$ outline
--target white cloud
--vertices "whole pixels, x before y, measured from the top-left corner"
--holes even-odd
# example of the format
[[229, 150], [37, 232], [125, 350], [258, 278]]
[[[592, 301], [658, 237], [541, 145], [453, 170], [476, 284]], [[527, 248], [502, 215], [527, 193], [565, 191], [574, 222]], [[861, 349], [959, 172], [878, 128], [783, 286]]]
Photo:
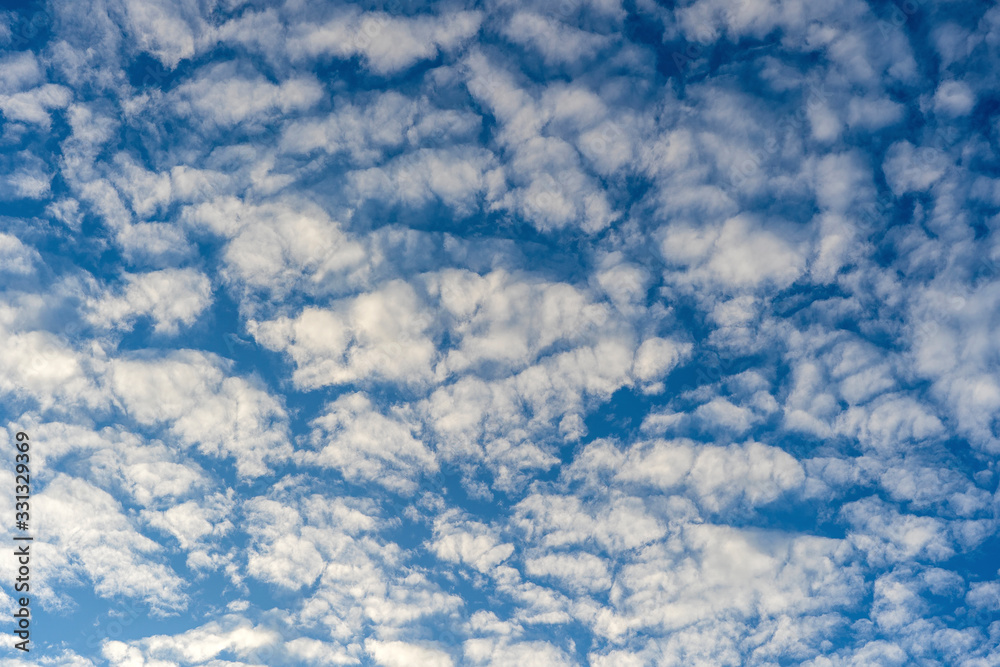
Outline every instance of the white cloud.
[[906, 141], [900, 141], [893, 144], [886, 153], [883, 169], [888, 183], [896, 195], [927, 190], [945, 174], [949, 162], [947, 156], [935, 149], [928, 147], [917, 147]]
[[536, 13], [522, 10], [514, 12], [504, 29], [505, 36], [512, 41], [521, 45], [528, 46], [540, 53], [546, 65], [570, 65], [594, 60], [611, 41], [609, 37], [587, 32], [562, 24], [557, 21]]
[[373, 482], [397, 491], [412, 493], [417, 489], [421, 474], [432, 473], [438, 469], [436, 458], [423, 442], [414, 437], [412, 427], [398, 417], [380, 412], [364, 394], [356, 393], [343, 395], [327, 406], [327, 412], [312, 422], [313, 430], [311, 439], [318, 451], [302, 453], [299, 458], [306, 463], [339, 469], [347, 480]]
[[841, 667], [877, 664], [889, 667], [906, 664], [908, 660], [907, 652], [894, 643], [883, 640], [875, 640], [867, 642], [856, 650], [850, 648], [837, 655], [820, 657], [802, 664], [806, 667]]
[[887, 98], [872, 98], [852, 98], [848, 105], [848, 115], [847, 122], [850, 126], [872, 131], [882, 130], [901, 121], [905, 115], [903, 106]]
[[0, 61], [0, 91], [7, 93], [24, 90], [37, 85], [44, 81], [44, 71], [36, 55], [30, 51], [22, 51], [5, 55]]
[[783, 288], [795, 281], [804, 270], [805, 258], [801, 249], [758, 224], [746, 215], [728, 219], [721, 227], [702, 230], [691, 228], [669, 226], [662, 232], [661, 251], [667, 262], [681, 270], [676, 274], [668, 276], [682, 284], [713, 286], [728, 290], [769, 286]]
[[526, 642], [511, 642], [488, 639], [469, 639], [464, 644], [464, 654], [470, 665], [485, 667], [569, 667], [574, 664], [571, 659], [564, 651], [550, 643], [542, 641]]
[[412, 665], [425, 665], [429, 667], [452, 667], [454, 662], [449, 654], [437, 648], [398, 641], [381, 641], [373, 639], [365, 640], [365, 649], [380, 665], [386, 667], [408, 667]]
[[437, 557], [445, 561], [461, 563], [471, 566], [480, 572], [487, 573], [511, 556], [515, 550], [512, 543], [502, 543], [494, 530], [479, 522], [457, 520], [457, 515], [453, 512], [436, 519], [434, 523], [434, 540], [430, 545]]
[[636, 351], [634, 359], [632, 373], [636, 378], [645, 383], [646, 390], [662, 391], [662, 381], [670, 371], [689, 356], [693, 348], [690, 343], [679, 343], [665, 338], [653, 337], [645, 340]]
[[918, 559], [937, 561], [945, 560], [955, 553], [955, 545], [946, 522], [934, 517], [899, 513], [876, 498], [868, 498], [844, 505], [842, 512], [855, 529], [850, 536], [850, 541], [866, 554], [869, 561], [875, 565]]
[[480, 635], [488, 634], [498, 636], [516, 636], [522, 634], [524, 630], [519, 624], [508, 621], [503, 621], [493, 612], [484, 610], [480, 610], [473, 613], [469, 619], [467, 631]]
[[510, 377], [490, 382], [467, 376], [434, 391], [429, 398], [419, 404], [419, 410], [438, 438], [438, 453], [442, 458], [475, 461], [485, 458], [501, 488], [512, 488], [524, 483], [526, 471], [550, 468], [559, 461], [546, 446], [539, 445], [539, 440], [554, 437], [557, 427], [565, 425], [560, 440], [579, 430], [580, 424], [571, 416], [583, 414], [589, 405], [609, 399], [615, 390], [630, 383], [629, 372], [633, 363], [632, 345], [612, 338], [545, 357], [538, 363]]
[[993, 611], [1000, 610], [1000, 582], [995, 581], [973, 582], [966, 596], [966, 602], [975, 608]]
[[307, 308], [296, 318], [283, 317], [264, 322], [249, 321], [246, 328], [266, 348], [286, 352], [298, 366], [292, 377], [298, 386], [309, 388], [350, 383], [365, 379], [379, 378], [418, 386], [433, 379], [433, 363], [437, 355], [436, 347], [428, 333], [433, 320], [413, 287], [402, 281], [392, 281], [379, 290], [336, 302], [331, 309]]
[[46, 443], [44, 450], [34, 450], [32, 458], [38, 466], [33, 474], [37, 481], [48, 481], [67, 465], [71, 465], [77, 470], [86, 470], [88, 480], [105, 490], [119, 495], [124, 500], [129, 498], [142, 507], [157, 507], [201, 494], [211, 487], [210, 480], [199, 466], [179, 452], [157, 441], [150, 442], [120, 427], [106, 427], [97, 431], [88, 424], [82, 425], [60, 422], [38, 422], [37, 416], [29, 413], [18, 418], [18, 429], [28, 429], [33, 435]]
[[929, 415], [924, 407], [901, 394], [892, 395], [899, 387], [892, 357], [870, 343], [839, 332], [822, 333], [815, 327], [809, 332], [793, 332], [788, 339], [791, 348], [789, 354], [793, 369], [789, 390], [785, 400], [785, 423], [788, 428], [824, 436], [836, 432], [860, 439], [867, 447], [894, 448], [909, 433], [912, 437], [927, 438], [936, 432], [936, 417]]
[[552, 553], [542, 556], [525, 559], [525, 571], [529, 576], [542, 578], [551, 577], [558, 581], [560, 585], [573, 591], [601, 591], [610, 588], [611, 580], [606, 563], [603, 559], [586, 553]]
[[175, 3], [162, 0], [125, 0], [124, 5], [127, 26], [133, 40], [132, 45], [139, 50], [149, 53], [170, 69], [176, 67], [181, 60], [191, 58], [195, 53], [195, 32], [200, 22], [195, 17], [182, 15], [186, 3]]
[[939, 418], [931, 412], [929, 406], [923, 405], [910, 397], [890, 394], [879, 398], [864, 408], [853, 407], [844, 412], [837, 420], [838, 431], [856, 437], [862, 445], [888, 452], [901, 450], [912, 443], [943, 436], [946, 430]]
[[0, 111], [8, 122], [15, 122], [19, 121], [37, 125], [47, 130], [51, 124], [51, 110], [67, 108], [72, 98], [70, 90], [64, 86], [46, 83], [35, 88], [10, 94], [0, 94]]
[[850, 604], [860, 591], [861, 580], [856, 570], [845, 563], [847, 552], [840, 541], [816, 537], [758, 533], [725, 526], [691, 525], [685, 528], [680, 544], [651, 546], [622, 568], [616, 580], [622, 588], [617, 598], [623, 613], [607, 613], [599, 617], [595, 631], [608, 636], [620, 636], [625, 630], [661, 626], [665, 631], [682, 628], [707, 619], [733, 614], [738, 618], [758, 615], [820, 613]]
[[853, 203], [865, 201], [874, 195], [873, 176], [866, 156], [856, 151], [827, 155], [815, 162], [815, 189], [818, 202], [825, 210], [842, 213], [848, 210]]
[[[226, 175], [213, 170], [197, 169], [181, 165], [157, 172], [149, 170], [128, 153], [120, 152], [114, 156], [114, 169], [108, 174], [115, 186], [128, 200], [134, 213], [142, 219], [148, 219], [155, 215], [164, 215], [172, 203], [206, 200], [230, 183], [230, 178]], [[173, 227], [166, 222], [159, 227]]]
[[280, 650], [311, 665], [355, 665], [360, 664], [360, 660], [337, 644], [304, 637], [286, 642], [281, 646]]
[[965, 476], [954, 471], [937, 469], [932, 467], [911, 465], [890, 466], [881, 476], [879, 481], [893, 499], [909, 501], [913, 509], [922, 509], [936, 503], [940, 503], [959, 516], [966, 517], [974, 516], [988, 506], [990, 499], [989, 492], [975, 487]]
[[510, 74], [498, 68], [480, 53], [474, 53], [464, 61], [467, 85], [471, 94], [490, 109], [500, 125], [497, 138], [510, 154], [502, 156], [508, 161], [505, 177], [512, 182], [513, 189], [498, 188], [496, 194], [499, 199], [492, 207], [510, 210], [542, 231], [551, 232], [571, 226], [578, 227], [588, 233], [595, 233], [605, 228], [620, 216], [613, 209], [603, 188], [590, 176], [583, 171], [579, 152], [565, 139], [543, 133], [543, 125], [551, 112], [542, 108], [529, 91], [519, 87]]
[[102, 654], [113, 666], [126, 667], [137, 664], [152, 665], [182, 664], [186, 665], [205, 664], [220, 664], [208, 661], [227, 653], [252, 659], [262, 649], [280, 642], [280, 634], [274, 630], [260, 625], [255, 625], [249, 620], [238, 615], [228, 615], [217, 621], [213, 621], [176, 635], [154, 635], [126, 643], [114, 640], [105, 642], [102, 647]]
[[[404, 147], [411, 148], [426, 144], [471, 140], [480, 129], [482, 120], [476, 113], [466, 110], [443, 109], [432, 106], [426, 99], [412, 99], [394, 91], [386, 91], [366, 99], [355, 96], [335, 99], [333, 112], [325, 115], [287, 122], [282, 129], [279, 145], [282, 152], [293, 154], [312, 154], [319, 150], [332, 155], [345, 155], [361, 167], [380, 162], [388, 153]], [[411, 159], [403, 161], [407, 167], [415, 168], [418, 161]]]
[[120, 296], [108, 294], [91, 304], [92, 312], [89, 319], [100, 326], [110, 327], [131, 328], [136, 317], [147, 315], [153, 319], [155, 331], [165, 333], [176, 333], [180, 325], [189, 326], [211, 303], [211, 284], [207, 276], [194, 269], [166, 269], [142, 274], [124, 274], [127, 285]]
[[22, 243], [17, 237], [9, 234], [0, 233], [0, 271], [17, 275], [24, 275], [32, 273], [35, 269], [36, 263], [40, 261], [40, 256], [35, 249]]
[[190, 549], [203, 538], [211, 535], [218, 536], [227, 534], [234, 526], [228, 518], [234, 505], [231, 492], [229, 495], [217, 494], [198, 501], [190, 500], [161, 512], [143, 510], [142, 517], [152, 526], [170, 534], [177, 539], [182, 549]]
[[780, 449], [751, 441], [744, 444], [725, 447], [699, 445], [692, 441], [681, 440], [677, 441], [654, 441], [636, 444], [629, 449], [617, 472], [617, 477], [620, 481], [646, 484], [666, 490], [685, 484], [706, 508], [717, 511], [744, 504], [754, 507], [775, 501], [784, 494], [801, 487], [805, 480], [804, 471], [796, 459]]
[[44, 561], [39, 575], [42, 581], [70, 581], [82, 575], [90, 580], [97, 594], [106, 597], [121, 595], [141, 600], [159, 613], [175, 612], [187, 605], [184, 581], [167, 566], [157, 561], [162, 546], [138, 532], [119, 504], [111, 495], [81, 479], [59, 474], [33, 500], [37, 513], [46, 517], [47, 531], [57, 540], [58, 550], [51, 562], [53, 568], [45, 573]]
[[13, 156], [7, 162], [5, 171], [10, 172], [0, 182], [0, 197], [7, 199], [22, 199], [44, 200], [48, 198], [51, 192], [51, 184], [52, 176], [48, 166], [36, 155], [28, 151], [23, 151]]
[[191, 495], [200, 491], [209, 485], [207, 477], [197, 465], [184, 459], [162, 444], [148, 445], [144, 447], [135, 447], [129, 439], [123, 438], [117, 443], [108, 442], [109, 447], [96, 452], [91, 457], [91, 473], [95, 479], [109, 484], [118, 481], [123, 489], [140, 504], [149, 506]]
[[92, 355], [74, 349], [66, 339], [45, 331], [31, 331], [24, 333], [8, 333], [5, 344], [0, 350], [0, 392], [24, 400], [32, 400], [43, 412], [54, 408], [63, 411], [84, 407], [99, 411], [107, 407], [108, 398], [99, 378], [106, 364], [102, 349], [96, 349]]
[[478, 200], [484, 193], [489, 178], [487, 173], [493, 165], [492, 155], [480, 149], [462, 148], [452, 148], [445, 150], [423, 149], [394, 159], [382, 167], [353, 172], [349, 176], [352, 194], [360, 201], [379, 199], [408, 206], [419, 206], [435, 200], [440, 200], [460, 214], [468, 214], [475, 210]]
[[124, 254], [131, 262], [163, 266], [179, 262], [195, 254], [193, 246], [189, 243], [182, 229], [170, 224], [154, 223], [135, 223], [121, 229], [116, 239]]
[[323, 572], [326, 565], [324, 557], [314, 543], [302, 534], [302, 523], [298, 512], [295, 508], [270, 499], [254, 498], [243, 504], [247, 517], [247, 530], [255, 540], [248, 556], [247, 573], [254, 577], [293, 590], [312, 585]]
[[647, 513], [640, 499], [625, 496], [616, 498], [605, 507], [586, 508], [577, 497], [532, 494], [516, 505], [513, 523], [523, 531], [528, 539], [549, 547], [593, 543], [612, 552], [633, 549], [660, 539], [666, 534], [666, 529], [656, 518]]
[[343, 281], [350, 285], [356, 281], [366, 265], [366, 247], [350, 236], [318, 206], [294, 202], [271, 201], [260, 204], [246, 203], [234, 198], [221, 198], [185, 209], [183, 216], [189, 226], [199, 229], [206, 229], [228, 240], [223, 256], [225, 266], [221, 275], [240, 286], [245, 285], [251, 289], [283, 294], [296, 287], [307, 291], [328, 289], [327, 283]]
[[175, 112], [182, 117], [188, 117], [207, 128], [229, 128], [241, 123], [266, 121], [275, 115], [291, 113], [311, 108], [322, 99], [324, 92], [320, 82], [312, 77], [301, 77], [286, 80], [274, 85], [259, 74], [242, 74], [234, 63], [223, 63], [210, 66], [204, 71], [199, 72], [197, 77], [179, 86], [171, 92], [169, 98]]
[[727, 431], [739, 435], [747, 432], [759, 420], [752, 410], [734, 404], [725, 398], [717, 397], [695, 409], [694, 415], [703, 425], [706, 430]]
[[273, 487], [271, 497], [256, 497], [244, 502], [246, 532], [251, 536], [246, 569], [235, 569], [227, 574], [239, 583], [242, 570], [254, 578], [293, 591], [299, 591], [303, 601], [294, 618], [303, 626], [324, 628], [330, 637], [348, 645], [364, 634], [366, 627], [379, 627], [381, 636], [395, 636], [394, 629], [414, 624], [429, 616], [450, 617], [461, 605], [463, 599], [445, 592], [418, 569], [404, 566], [402, 549], [393, 542], [379, 539], [376, 534], [396, 519], [395, 515], [383, 520], [373, 501], [362, 498], [341, 498], [315, 494], [302, 499], [295, 488], [302, 476], [284, 479]]
[[[439, 299], [454, 345], [443, 361], [443, 368], [449, 375], [478, 370], [487, 376], [522, 369], [559, 347], [592, 340], [601, 333], [618, 329], [606, 304], [595, 301], [587, 291], [567, 283], [543, 281], [526, 276], [516, 276], [500, 269], [481, 276], [464, 270], [446, 270], [427, 276], [428, 292]], [[651, 343], [639, 365], [648, 373], [669, 369], [684, 347], [673, 350], [669, 341]]]
[[264, 390], [242, 378], [228, 376], [219, 358], [195, 351], [177, 351], [162, 359], [117, 359], [111, 365], [110, 378], [111, 386], [130, 417], [142, 425], [164, 425], [186, 445], [197, 445], [206, 454], [232, 457], [241, 476], [255, 477], [267, 472], [269, 462], [286, 461], [292, 452], [287, 437], [286, 414], [280, 404]]
[[968, 114], [972, 109], [976, 101], [975, 94], [967, 83], [960, 81], [943, 81], [938, 87], [934, 97], [934, 103], [935, 111], [949, 117], [962, 116]]
[[645, 305], [647, 289], [651, 280], [650, 274], [644, 267], [624, 261], [622, 254], [615, 252], [607, 255], [600, 261], [600, 269], [594, 274], [594, 280], [607, 295], [618, 310], [624, 313], [629, 313], [639, 309]]
[[322, 25], [302, 24], [294, 29], [295, 36], [290, 51], [293, 57], [301, 59], [329, 54], [341, 58], [349, 58], [355, 55], [363, 55], [369, 67], [378, 74], [390, 74], [407, 68], [419, 61], [433, 58], [441, 51], [452, 51], [478, 32], [482, 18], [479, 12], [466, 11], [434, 16], [400, 17], [378, 12], [357, 13], [350, 11]]

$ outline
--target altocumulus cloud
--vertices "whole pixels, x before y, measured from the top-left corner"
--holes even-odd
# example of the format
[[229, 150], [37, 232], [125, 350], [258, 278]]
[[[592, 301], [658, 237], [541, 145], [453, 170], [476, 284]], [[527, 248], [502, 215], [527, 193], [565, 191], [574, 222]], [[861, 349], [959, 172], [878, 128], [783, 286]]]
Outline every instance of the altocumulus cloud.
[[[32, 435], [33, 652], [26, 656], [4, 641], [2, 665], [365, 665], [396, 666], [1000, 665], [997, 457], [1000, 452], [1000, 67], [1000, 8], [977, 2], [765, 2], [584, 0], [391, 3], [138, 0], [37, 0], [0, 13], [0, 442], [11, 463], [17, 431]], [[4, 629], [12, 629], [14, 558], [2, 557]]]

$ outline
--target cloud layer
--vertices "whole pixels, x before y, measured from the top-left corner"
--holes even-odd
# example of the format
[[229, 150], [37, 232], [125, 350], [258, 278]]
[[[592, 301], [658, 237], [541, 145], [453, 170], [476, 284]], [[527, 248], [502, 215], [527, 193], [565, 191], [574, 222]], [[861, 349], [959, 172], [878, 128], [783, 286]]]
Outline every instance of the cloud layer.
[[[0, 14], [0, 436], [11, 461], [17, 431], [31, 433], [38, 657], [38, 665], [380, 665], [384, 666], [989, 665], [1000, 663], [1000, 572], [996, 571], [1000, 386], [1000, 196], [996, 64], [1000, 59], [1000, 10], [981, 3], [755, 2], [620, 3], [613, 0], [368, 5], [153, 0], [54, 1]], [[14, 562], [0, 558], [0, 576], [12, 581]], [[11, 648], [3, 664], [29, 664]]]

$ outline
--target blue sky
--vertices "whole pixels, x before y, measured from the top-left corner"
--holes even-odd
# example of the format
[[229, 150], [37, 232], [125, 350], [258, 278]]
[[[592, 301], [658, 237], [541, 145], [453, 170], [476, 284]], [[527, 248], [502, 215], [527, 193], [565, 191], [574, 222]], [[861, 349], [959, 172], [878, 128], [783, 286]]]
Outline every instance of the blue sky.
[[[18, 430], [32, 435], [32, 653], [4, 644], [0, 664], [151, 666], [335, 665], [519, 667], [1000, 665], [997, 456], [1000, 451], [1000, 96], [1000, 8], [980, 2], [625, 1], [349, 4], [223, 0], [56, 0], [8, 5], [0, 14], [0, 436], [11, 463]], [[0, 559], [4, 632], [12, 629], [14, 558]]]

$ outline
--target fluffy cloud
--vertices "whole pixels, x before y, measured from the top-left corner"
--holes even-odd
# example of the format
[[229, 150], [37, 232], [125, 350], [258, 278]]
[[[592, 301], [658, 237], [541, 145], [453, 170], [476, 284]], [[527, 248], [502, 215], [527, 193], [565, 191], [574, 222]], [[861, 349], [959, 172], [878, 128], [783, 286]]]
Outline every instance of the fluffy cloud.
[[526, 559], [525, 564], [525, 572], [530, 576], [543, 578], [550, 577], [558, 581], [561, 586], [574, 590], [591, 591], [600, 591], [610, 588], [611, 581], [605, 561], [595, 556], [585, 553], [557, 553]]
[[482, 16], [477, 12], [464, 11], [438, 16], [399, 17], [380, 12], [355, 13], [347, 12], [322, 25], [301, 25], [297, 27], [292, 50], [293, 57], [301, 58], [331, 55], [341, 58], [349, 58], [355, 55], [362, 55], [371, 69], [380, 74], [392, 73], [408, 67], [421, 60], [432, 58], [441, 50], [451, 50], [478, 32]]
[[453, 513], [439, 518], [434, 523], [434, 540], [432, 548], [438, 557], [442, 560], [466, 564], [481, 572], [488, 572], [511, 556], [515, 547], [509, 543], [501, 543], [494, 531], [479, 522], [469, 521], [456, 521]]
[[32, 248], [23, 244], [17, 237], [7, 234], [0, 234], [0, 266], [4, 272], [15, 274], [28, 274], [33, 271], [35, 262], [39, 259], [38, 253]]
[[175, 333], [180, 325], [191, 325], [200, 314], [209, 306], [211, 299], [211, 283], [205, 275], [191, 269], [166, 269], [143, 274], [125, 275], [127, 285], [120, 296], [108, 295], [93, 303], [91, 321], [98, 325], [126, 328], [132, 326], [132, 320], [140, 316], [149, 316], [154, 322], [156, 332]]
[[718, 229], [668, 228], [663, 235], [661, 250], [666, 261], [682, 270], [678, 277], [682, 284], [717, 286], [725, 290], [737, 290], [771, 286], [780, 288], [789, 286], [803, 272], [805, 261], [802, 251], [781, 237], [760, 227], [745, 216], [728, 219]]
[[666, 490], [685, 483], [707, 508], [716, 510], [744, 503], [752, 507], [774, 501], [784, 493], [802, 486], [805, 476], [802, 467], [793, 457], [779, 449], [754, 442], [727, 447], [699, 446], [692, 442], [654, 442], [637, 445], [630, 449], [616, 477], [623, 481], [638, 482]]
[[572, 145], [560, 137], [543, 134], [544, 113], [529, 91], [522, 89], [508, 72], [500, 69], [481, 54], [473, 54], [467, 61], [467, 83], [470, 93], [487, 106], [502, 125], [499, 140], [510, 154], [511, 172], [508, 177], [514, 187], [496, 204], [532, 222], [541, 231], [552, 231], [574, 225], [591, 234], [604, 229], [617, 217], [606, 195], [582, 168], [579, 154]]
[[314, 206], [285, 205], [273, 202], [258, 205], [248, 204], [234, 198], [224, 198], [193, 206], [184, 213], [192, 228], [208, 230], [228, 239], [224, 256], [226, 267], [223, 274], [237, 284], [243, 284], [252, 289], [282, 293], [294, 287], [320, 286], [331, 279], [348, 277], [363, 269], [365, 256], [363, 246], [343, 232], [339, 225], [320, 209]]
[[527, 11], [517, 11], [510, 19], [505, 29], [505, 34], [511, 41], [537, 50], [541, 55], [544, 62], [549, 65], [574, 64], [582, 60], [597, 57], [602, 49], [609, 41], [608, 37], [579, 30], [559, 23], [548, 17]]
[[800, 537], [756, 535], [728, 527], [702, 525], [687, 527], [681, 543], [694, 554], [693, 558], [677, 558], [669, 546], [648, 549], [632, 563], [624, 567], [620, 575], [622, 614], [607, 615], [596, 631], [616, 636], [629, 629], [659, 625], [666, 629], [681, 628], [718, 614], [734, 613], [739, 616], [821, 612], [849, 604], [861, 583], [855, 571], [841, 567], [847, 552], [837, 541], [805, 536]]
[[91, 582], [96, 593], [105, 597], [122, 596], [142, 601], [159, 613], [174, 612], [186, 606], [185, 582], [168, 566], [161, 562], [157, 555], [163, 549], [160, 545], [137, 530], [114, 497], [83, 480], [59, 474], [35, 499], [38, 513], [47, 518], [48, 530], [59, 548], [50, 574], [39, 573], [43, 581], [68, 582], [82, 576]]
[[293, 377], [296, 383], [306, 388], [351, 383], [366, 377], [378, 377], [414, 385], [429, 381], [433, 376], [432, 363], [437, 355], [435, 346], [427, 331], [431, 323], [430, 317], [420, 306], [419, 296], [411, 286], [401, 281], [393, 281], [381, 290], [338, 302], [333, 309], [308, 308], [294, 319], [285, 317], [261, 323], [250, 321], [247, 329], [266, 347], [287, 352], [298, 366]]
[[381, 641], [370, 639], [365, 642], [366, 649], [379, 665], [386, 667], [401, 667], [414, 664], [428, 665], [430, 667], [451, 667], [455, 664], [449, 655], [439, 649], [397, 641]]
[[107, 363], [100, 353], [92, 356], [75, 350], [67, 339], [49, 332], [36, 330], [22, 333], [8, 333], [7, 342], [0, 353], [0, 370], [3, 374], [0, 384], [0, 392], [21, 401], [28, 401], [42, 410], [56, 409], [61, 410], [84, 407], [94, 410], [101, 410], [106, 407], [107, 396], [100, 386], [99, 376]]
[[291, 452], [286, 433], [287, 428], [285, 411], [277, 401], [265, 391], [244, 379], [227, 375], [219, 359], [195, 351], [180, 351], [162, 359], [119, 359], [113, 363], [110, 373], [111, 386], [130, 417], [140, 424], [149, 426], [163, 425], [185, 445], [196, 445], [206, 454], [233, 457], [241, 476], [257, 476], [266, 472], [268, 462], [287, 460]]
[[21, 122], [40, 126], [47, 130], [51, 124], [51, 111], [65, 108], [72, 98], [71, 91], [64, 86], [46, 82], [41, 65], [32, 52], [11, 53], [4, 57], [1, 66], [5, 72], [0, 82], [0, 111], [8, 122]]
[[172, 103], [178, 115], [190, 118], [193, 122], [211, 127], [227, 128], [241, 123], [266, 121], [271, 115], [286, 114], [313, 106], [323, 97], [323, 90], [318, 81], [312, 78], [297, 78], [284, 81], [277, 85], [269, 82], [260, 75], [241, 75], [234, 64], [221, 64], [213, 66], [193, 80], [178, 87], [172, 93]]
[[248, 619], [234, 615], [225, 617], [220, 621], [214, 621], [177, 635], [153, 635], [136, 642], [107, 641], [102, 647], [102, 654], [112, 665], [128, 665], [138, 661], [154, 661], [162, 663], [169, 660], [176, 664], [204, 664], [222, 654], [232, 654], [253, 659], [261, 649], [277, 642], [280, 636], [274, 630], [254, 624]]
[[417, 489], [420, 474], [434, 472], [439, 468], [435, 456], [420, 440], [416, 439], [405, 421], [385, 415], [376, 409], [368, 398], [362, 394], [343, 395], [330, 405], [327, 413], [314, 421], [313, 442], [319, 450], [302, 454], [303, 461], [337, 469], [349, 480], [362, 480], [377, 483], [398, 491], [412, 492]]
[[614, 499], [605, 506], [589, 507], [575, 496], [550, 496], [534, 494], [521, 501], [515, 508], [515, 524], [523, 530], [528, 538], [548, 547], [593, 543], [612, 552], [633, 549], [658, 540], [667, 533], [662, 523], [648, 513], [639, 498], [623, 496]]
[[464, 654], [469, 664], [487, 667], [513, 667], [517, 665], [534, 666], [550, 665], [554, 667], [566, 667], [573, 664], [570, 657], [561, 649], [547, 642], [518, 642], [512, 643], [486, 639], [469, 639], [464, 646]]

